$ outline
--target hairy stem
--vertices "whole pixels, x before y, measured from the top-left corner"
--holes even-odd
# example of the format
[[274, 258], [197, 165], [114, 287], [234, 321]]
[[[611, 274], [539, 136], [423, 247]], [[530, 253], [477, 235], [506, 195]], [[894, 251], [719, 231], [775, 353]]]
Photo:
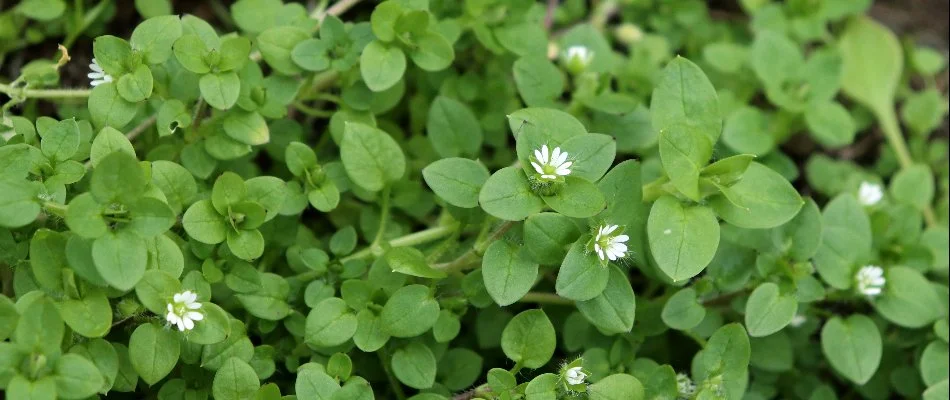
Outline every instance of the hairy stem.
[[518, 301], [524, 303], [550, 304], [555, 305], [573, 305], [574, 301], [560, 296], [554, 293], [538, 292], [530, 292], [526, 294]]
[[[902, 133], [895, 114], [892, 108], [878, 110], [876, 113], [881, 124], [881, 128], [888, 142], [893, 149], [897, 157], [902, 169], [906, 169], [914, 164], [914, 162]], [[935, 215], [931, 205], [927, 204], [923, 211], [924, 218], [928, 226], [936, 226], [937, 223]]]
[[5, 94], [12, 98], [16, 97], [42, 99], [76, 99], [89, 97], [91, 89], [36, 89], [18, 88], [5, 84], [0, 83], [0, 92]]

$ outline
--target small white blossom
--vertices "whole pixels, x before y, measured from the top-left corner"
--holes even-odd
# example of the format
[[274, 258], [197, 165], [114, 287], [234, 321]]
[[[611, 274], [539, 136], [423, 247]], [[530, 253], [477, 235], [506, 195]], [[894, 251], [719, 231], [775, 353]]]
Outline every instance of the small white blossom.
[[793, 327], [793, 328], [797, 328], [804, 324], [807, 320], [806, 316], [800, 314], [796, 314], [790, 322], [789, 325]]
[[90, 85], [94, 87], [104, 83], [110, 82], [114, 81], [111, 75], [107, 74], [97, 62], [97, 60], [93, 57], [92, 62], [89, 66], [92, 72], [87, 75], [91, 80]]
[[579, 385], [584, 383], [588, 375], [583, 371], [582, 367], [579, 366], [568, 369], [564, 374], [565, 379], [569, 385]]
[[688, 375], [682, 373], [678, 373], [676, 377], [677, 388], [678, 394], [678, 399], [689, 399], [695, 394], [696, 390], [696, 385], [692, 381]]
[[861, 204], [868, 206], [876, 205], [883, 197], [883, 190], [882, 185], [866, 181], [861, 183], [858, 192], [858, 198]]
[[194, 328], [195, 322], [203, 319], [203, 314], [197, 311], [202, 305], [197, 302], [197, 294], [191, 291], [184, 291], [173, 296], [173, 303], [168, 303], [167, 308], [168, 312], [166, 318], [169, 323], [176, 325], [180, 331], [190, 330]]
[[862, 294], [871, 297], [876, 296], [881, 294], [885, 285], [886, 281], [883, 275], [884, 271], [881, 267], [874, 265], [868, 265], [859, 269], [855, 276], [857, 284], [857, 290]]
[[619, 228], [618, 225], [602, 225], [598, 230], [594, 240], [594, 249], [601, 260], [609, 259], [611, 261], [624, 257], [627, 251], [627, 247], [625, 243], [629, 240], [629, 236], [625, 235], [612, 235]]
[[553, 180], [560, 176], [568, 176], [571, 172], [570, 167], [574, 162], [567, 161], [568, 153], [562, 152], [559, 147], [555, 147], [553, 151], [549, 153], [549, 149], [547, 145], [542, 145], [541, 149], [534, 150], [535, 161], [530, 162], [535, 170], [540, 175], [542, 179]]
[[561, 54], [563, 66], [572, 74], [580, 74], [584, 72], [590, 64], [594, 56], [594, 52], [584, 46], [576, 45], [568, 48]]

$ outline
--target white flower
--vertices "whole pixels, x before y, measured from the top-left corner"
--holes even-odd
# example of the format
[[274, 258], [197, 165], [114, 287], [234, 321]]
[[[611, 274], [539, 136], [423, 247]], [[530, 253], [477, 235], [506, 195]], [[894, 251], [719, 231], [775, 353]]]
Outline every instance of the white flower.
[[695, 394], [696, 390], [696, 385], [692, 381], [688, 375], [682, 373], [678, 373], [676, 377], [678, 396], [679, 399], [689, 399]]
[[866, 181], [861, 183], [858, 192], [858, 198], [861, 204], [868, 206], [876, 205], [883, 197], [883, 190], [881, 185]]
[[609, 259], [611, 262], [625, 256], [627, 249], [626, 243], [630, 237], [626, 235], [611, 235], [618, 229], [618, 225], [602, 225], [598, 230], [595, 236], [594, 243], [594, 249], [601, 260]]
[[886, 281], [883, 275], [884, 271], [881, 267], [874, 265], [868, 265], [859, 269], [855, 276], [857, 284], [857, 290], [862, 294], [871, 297], [876, 296], [881, 294], [885, 285]]
[[181, 293], [178, 293], [173, 296], [173, 303], [168, 303], [167, 306], [168, 313], [166, 317], [167, 321], [172, 324], [177, 325], [179, 331], [192, 330], [195, 325], [194, 321], [199, 321], [203, 319], [203, 314], [194, 310], [201, 309], [202, 304], [197, 302], [197, 294], [187, 290]]
[[87, 75], [91, 80], [90, 85], [94, 87], [104, 83], [110, 82], [114, 81], [111, 75], [107, 74], [97, 62], [98, 61], [93, 57], [92, 62], [89, 66], [92, 71]]
[[569, 385], [579, 385], [584, 383], [588, 375], [579, 366], [568, 369], [564, 374], [565, 379]]
[[790, 322], [789, 325], [795, 328], [799, 327], [804, 324], [807, 320], [806, 316], [800, 314], [796, 314]]
[[539, 149], [534, 151], [535, 161], [530, 162], [538, 174], [540, 174], [542, 179], [553, 180], [560, 176], [566, 176], [571, 173], [570, 166], [574, 163], [567, 161], [568, 153], [562, 152], [559, 147], [555, 147], [553, 152], [549, 152], [548, 145], [544, 145]]
[[594, 53], [585, 46], [576, 45], [568, 48], [565, 52], [564, 59], [570, 69], [580, 71], [586, 68], [590, 63], [594, 55]]

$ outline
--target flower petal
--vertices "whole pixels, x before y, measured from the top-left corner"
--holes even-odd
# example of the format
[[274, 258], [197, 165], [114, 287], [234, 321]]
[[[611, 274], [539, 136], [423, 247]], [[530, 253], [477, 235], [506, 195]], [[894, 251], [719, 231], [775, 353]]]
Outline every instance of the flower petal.
[[187, 318], [184, 318], [183, 321], [184, 327], [188, 330], [190, 330], [194, 328], [194, 323], [191, 319]]
[[203, 314], [196, 312], [187, 312], [184, 316], [185, 318], [197, 321], [203, 320]]
[[537, 163], [532, 161], [531, 163], [537, 173], [542, 174], [544, 173], [544, 171], [542, 167], [538, 164]]

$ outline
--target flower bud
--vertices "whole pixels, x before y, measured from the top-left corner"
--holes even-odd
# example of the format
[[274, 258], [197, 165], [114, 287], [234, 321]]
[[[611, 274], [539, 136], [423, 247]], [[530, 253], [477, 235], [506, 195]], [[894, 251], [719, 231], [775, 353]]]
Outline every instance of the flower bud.
[[562, 55], [562, 60], [563, 64], [568, 71], [573, 74], [578, 75], [584, 72], [590, 64], [594, 56], [593, 52], [585, 46], [575, 45], [566, 49]]

